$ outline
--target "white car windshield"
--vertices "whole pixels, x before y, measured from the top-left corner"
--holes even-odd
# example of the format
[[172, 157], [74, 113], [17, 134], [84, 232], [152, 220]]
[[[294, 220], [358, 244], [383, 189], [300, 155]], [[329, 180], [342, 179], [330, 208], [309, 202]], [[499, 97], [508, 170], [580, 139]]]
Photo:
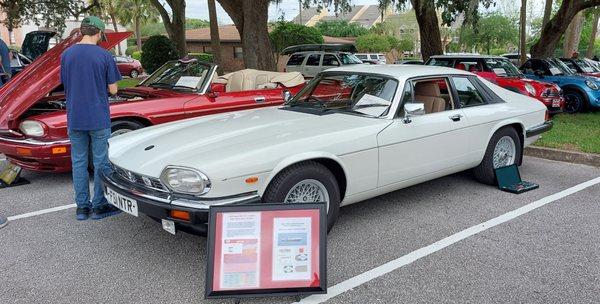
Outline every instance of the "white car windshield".
[[300, 110], [305, 110], [319, 114], [328, 112], [347, 113], [355, 114], [372, 117], [380, 117], [387, 114], [392, 103], [398, 84], [398, 80], [377, 75], [350, 73], [341, 73], [328, 73], [320, 74], [315, 78], [287, 104], [288, 107]]
[[139, 85], [143, 86], [172, 89], [175, 90], [192, 90], [197, 91], [204, 82], [212, 66], [201, 63], [196, 60], [188, 61], [175, 60], [166, 63], [153, 73]]

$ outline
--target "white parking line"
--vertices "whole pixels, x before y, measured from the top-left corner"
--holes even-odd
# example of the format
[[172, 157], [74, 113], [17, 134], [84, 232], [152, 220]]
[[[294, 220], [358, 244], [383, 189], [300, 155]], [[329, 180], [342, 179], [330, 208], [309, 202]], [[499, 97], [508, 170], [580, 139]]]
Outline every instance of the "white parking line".
[[70, 205], [65, 205], [36, 211], [22, 214], [8, 217], [8, 221], [12, 221], [20, 219], [27, 218], [35, 216], [53, 212], [59, 211], [76, 207], [76, 204], [68, 204]]
[[496, 226], [509, 221], [550, 203], [587, 188], [600, 183], [600, 177], [590, 180], [541, 199], [509, 212], [480, 224], [471, 227], [454, 234], [441, 240], [377, 267], [328, 288], [327, 294], [309, 296], [296, 303], [321, 303], [370, 281], [400, 268], [428, 255], [432, 254], [460, 241]]

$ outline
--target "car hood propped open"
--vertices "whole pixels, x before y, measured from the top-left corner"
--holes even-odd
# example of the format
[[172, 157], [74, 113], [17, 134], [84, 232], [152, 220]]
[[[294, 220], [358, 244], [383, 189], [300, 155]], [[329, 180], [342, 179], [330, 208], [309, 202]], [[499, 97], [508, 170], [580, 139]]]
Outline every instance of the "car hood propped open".
[[[60, 58], [63, 52], [69, 47], [81, 40], [81, 34], [77, 31], [70, 36], [40, 56], [21, 72], [0, 88], [0, 133], [6, 132], [11, 129], [16, 130], [17, 119], [27, 110], [41, 98], [47, 95], [55, 89], [61, 84], [60, 77]], [[131, 35], [133, 32], [111, 32], [106, 34], [108, 40], [99, 45], [106, 49], [110, 49]]]

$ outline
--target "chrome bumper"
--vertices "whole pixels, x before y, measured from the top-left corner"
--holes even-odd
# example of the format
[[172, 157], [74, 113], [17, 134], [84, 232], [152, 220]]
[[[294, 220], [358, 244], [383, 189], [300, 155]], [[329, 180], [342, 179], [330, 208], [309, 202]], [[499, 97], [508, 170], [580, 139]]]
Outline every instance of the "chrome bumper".
[[527, 138], [535, 136], [548, 131], [553, 128], [553, 122], [551, 121], [545, 121], [543, 124], [537, 125], [527, 129], [526, 132], [526, 136]]

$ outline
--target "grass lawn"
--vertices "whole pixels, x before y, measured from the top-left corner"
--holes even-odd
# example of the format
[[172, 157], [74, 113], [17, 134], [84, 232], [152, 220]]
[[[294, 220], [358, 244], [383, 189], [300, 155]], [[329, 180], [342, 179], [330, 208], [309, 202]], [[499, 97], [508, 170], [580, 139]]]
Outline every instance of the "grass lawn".
[[124, 78], [118, 82], [118, 88], [121, 89], [129, 87], [132, 87], [138, 84], [143, 80], [139, 78]]
[[560, 114], [553, 117], [554, 123], [553, 129], [546, 133], [542, 133], [542, 138], [533, 145], [554, 148], [600, 154], [600, 112], [594, 113], [570, 114]]

